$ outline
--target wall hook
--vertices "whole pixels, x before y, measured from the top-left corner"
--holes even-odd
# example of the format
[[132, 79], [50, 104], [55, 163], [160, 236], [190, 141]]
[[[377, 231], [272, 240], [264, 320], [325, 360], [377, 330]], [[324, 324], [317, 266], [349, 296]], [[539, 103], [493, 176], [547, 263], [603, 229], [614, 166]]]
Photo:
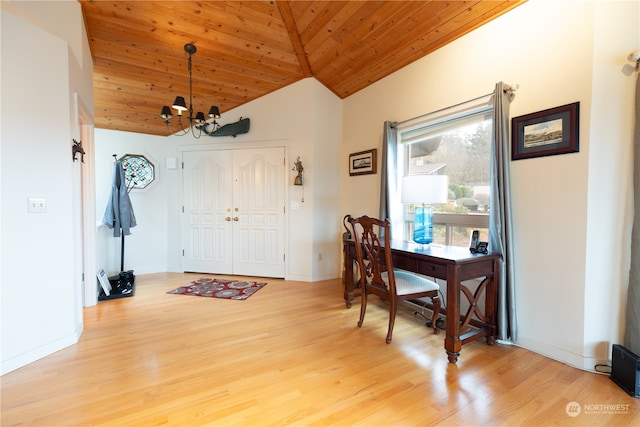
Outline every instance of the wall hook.
[[74, 162], [78, 159], [77, 158], [76, 156], [79, 152], [81, 156], [81, 162], [84, 163], [84, 156], [85, 152], [82, 146], [81, 140], [80, 142], [79, 142], [74, 139], [71, 140], [73, 140], [72, 151], [72, 159]]

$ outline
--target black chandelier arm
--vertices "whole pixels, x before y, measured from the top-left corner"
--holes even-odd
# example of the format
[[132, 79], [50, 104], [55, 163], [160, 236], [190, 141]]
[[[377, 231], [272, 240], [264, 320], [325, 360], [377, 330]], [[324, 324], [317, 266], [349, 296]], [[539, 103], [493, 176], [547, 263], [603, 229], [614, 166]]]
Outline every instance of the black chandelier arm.
[[183, 133], [179, 135], [181, 136], [185, 135], [191, 131], [192, 136], [196, 139], [200, 138], [202, 134], [203, 133], [200, 129], [197, 134], [194, 130], [194, 128], [198, 127], [195, 123], [194, 119], [191, 114], [189, 118], [188, 117], [189, 122], [189, 126], [185, 130], [179, 118], [179, 122], [180, 128], [181, 128]]
[[[195, 126], [201, 131], [210, 136], [221, 127], [219, 123], [215, 120], [211, 121], [213, 122], [206, 122], [200, 125]], [[211, 130], [206, 129], [210, 126], [212, 126]]]
[[197, 136], [194, 130], [197, 126], [192, 126], [190, 127], [192, 135], [195, 139], [199, 139], [202, 135], [202, 131], [199, 129]]
[[182, 136], [187, 134], [189, 132], [188, 128], [186, 129], [185, 129], [182, 123], [182, 115], [178, 115], [178, 124], [180, 131], [181, 132], [177, 135], [180, 136]]
[[[182, 123], [182, 115], [178, 113], [178, 125], [181, 133], [176, 133], [176, 136], [183, 136], [189, 133], [190, 129], [194, 138], [199, 139], [202, 135], [202, 131], [198, 125], [194, 125], [196, 120], [192, 117], [192, 113], [188, 118], [189, 124], [186, 129]], [[164, 121], [169, 129], [170, 120], [166, 117]], [[194, 127], [197, 127], [199, 131], [197, 134], [194, 130]]]

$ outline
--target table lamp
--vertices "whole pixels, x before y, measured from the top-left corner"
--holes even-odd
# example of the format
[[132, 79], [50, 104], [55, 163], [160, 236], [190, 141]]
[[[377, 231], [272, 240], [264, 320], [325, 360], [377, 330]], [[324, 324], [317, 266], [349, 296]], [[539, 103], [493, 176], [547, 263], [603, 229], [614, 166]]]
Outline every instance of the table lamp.
[[433, 219], [432, 207], [424, 205], [446, 203], [448, 198], [448, 177], [444, 175], [412, 175], [403, 177], [401, 198], [401, 202], [407, 204], [412, 203], [422, 205], [415, 208], [413, 240], [419, 244], [430, 244], [433, 240]]

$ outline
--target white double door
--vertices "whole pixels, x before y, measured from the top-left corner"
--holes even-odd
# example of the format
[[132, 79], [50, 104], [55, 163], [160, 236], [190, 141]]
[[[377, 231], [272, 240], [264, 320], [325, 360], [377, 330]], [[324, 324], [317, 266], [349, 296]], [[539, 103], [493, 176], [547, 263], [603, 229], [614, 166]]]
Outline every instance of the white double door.
[[183, 152], [183, 271], [268, 277], [284, 277], [284, 235], [285, 177], [284, 148], [217, 150]]

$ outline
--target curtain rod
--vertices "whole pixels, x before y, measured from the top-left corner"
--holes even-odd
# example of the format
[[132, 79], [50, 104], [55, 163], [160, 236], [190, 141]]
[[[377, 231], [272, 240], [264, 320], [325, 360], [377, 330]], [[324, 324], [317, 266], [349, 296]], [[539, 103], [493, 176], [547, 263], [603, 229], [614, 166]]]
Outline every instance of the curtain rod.
[[[418, 116], [405, 120], [396, 123], [391, 127], [396, 127], [403, 124], [419, 119], [435, 114], [451, 109], [456, 108], [465, 104], [473, 102], [493, 95], [495, 93], [490, 91], [490, 93], [483, 95], [477, 97], [470, 100], [464, 101], [454, 105], [450, 106]], [[508, 92], [514, 93], [519, 87], [518, 83], [513, 87], [507, 84], [504, 84], [504, 93], [510, 93]]]

